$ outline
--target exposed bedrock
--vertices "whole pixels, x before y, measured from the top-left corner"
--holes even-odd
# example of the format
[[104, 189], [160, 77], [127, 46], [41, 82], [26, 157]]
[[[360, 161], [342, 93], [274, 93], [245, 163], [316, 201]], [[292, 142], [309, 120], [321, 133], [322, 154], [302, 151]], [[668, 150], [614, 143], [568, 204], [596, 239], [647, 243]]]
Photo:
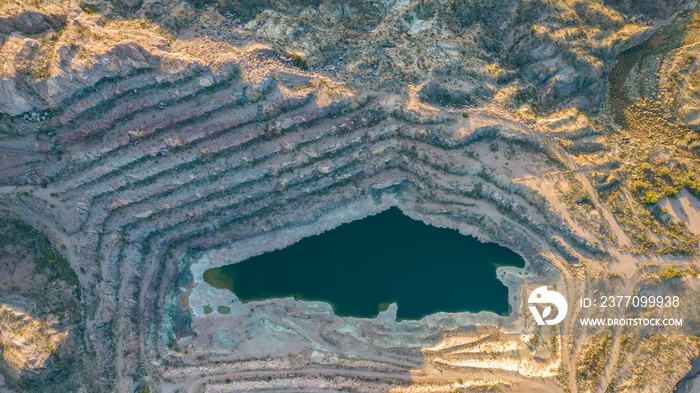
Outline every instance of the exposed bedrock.
[[[544, 343], [527, 337], [505, 335], [500, 327], [519, 314], [521, 274], [547, 278], [625, 271], [650, 260], [631, 253], [640, 243], [627, 216], [623, 225], [603, 198], [630, 181], [621, 168], [620, 140], [606, 114], [593, 110], [606, 100], [606, 77], [618, 53], [646, 39], [657, 25], [649, 19], [628, 21], [625, 16], [599, 3], [563, 2], [468, 2], [471, 8], [450, 2], [336, 2], [313, 4], [270, 2], [269, 10], [237, 9], [248, 2], [220, 3], [218, 8], [184, 2], [55, 3], [67, 19], [30, 18], [33, 33], [2, 33], [0, 91], [0, 213], [42, 230], [64, 255], [82, 287], [81, 316], [85, 322], [86, 371], [104, 391], [155, 391], [243, 391], [340, 387], [365, 391], [386, 391], [390, 381], [405, 389], [413, 381], [432, 381], [445, 387], [463, 378], [473, 388], [576, 389], [574, 359], [580, 346], [566, 339]], [[507, 246], [527, 259], [526, 269], [499, 268], [499, 276], [510, 289], [513, 315], [438, 313], [417, 321], [396, 322], [393, 306], [375, 319], [340, 318], [326, 304], [282, 299], [241, 304], [231, 292], [215, 290], [202, 281], [202, 271], [294, 243], [299, 240], [390, 207], [399, 206], [408, 216]], [[229, 306], [229, 313], [204, 314], [203, 306]], [[694, 346], [685, 344], [679, 364], [693, 356]], [[676, 245], [695, 238], [674, 233]], [[23, 19], [20, 10], [11, 10], [7, 20]], [[636, 194], [619, 190], [632, 204]], [[688, 213], [696, 203], [688, 193]]]
[[0, 17], [0, 33], [5, 34], [16, 33], [18, 32], [26, 35], [37, 34], [50, 30], [58, 30], [65, 26], [66, 16], [58, 14], [44, 14], [32, 11], [27, 11], [8, 17]]

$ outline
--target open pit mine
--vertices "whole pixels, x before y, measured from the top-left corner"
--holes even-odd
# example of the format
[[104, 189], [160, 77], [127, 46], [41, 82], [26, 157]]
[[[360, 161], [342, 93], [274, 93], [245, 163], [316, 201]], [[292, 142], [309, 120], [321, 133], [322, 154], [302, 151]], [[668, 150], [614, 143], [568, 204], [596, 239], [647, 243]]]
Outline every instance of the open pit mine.
[[[494, 392], [700, 392], [700, 334], [635, 334], [616, 326], [582, 326], [579, 299], [594, 292], [562, 280], [619, 280], [613, 295], [636, 296], [643, 280], [673, 279], [691, 289], [678, 293], [681, 304], [698, 304], [700, 217], [700, 14], [695, 0], [0, 0], [0, 392]], [[282, 250], [386, 212], [400, 213], [428, 228], [472, 237], [517, 256], [520, 264], [493, 263], [495, 285], [503, 286], [502, 312], [484, 308], [439, 309], [415, 318], [402, 318], [402, 301], [383, 303], [374, 316], [346, 313], [329, 300], [287, 295], [239, 299], [235, 288], [210, 284], [210, 271]], [[421, 274], [419, 282], [395, 281], [381, 258], [373, 265], [386, 276], [377, 284], [390, 289], [408, 285], [431, 302], [430, 285], [465, 292], [450, 265], [424, 260], [409, 262]], [[527, 306], [533, 283], [556, 289], [569, 304], [567, 318], [555, 326], [536, 326]], [[438, 255], [438, 243], [426, 236], [405, 242]], [[357, 240], [352, 245], [375, 257], [379, 249]], [[700, 325], [700, 313], [685, 316], [685, 327]], [[349, 264], [372, 275], [376, 269], [350, 259]], [[263, 273], [295, 279], [277, 267]], [[354, 290], [369, 291], [368, 283], [359, 282]], [[341, 262], [329, 254], [326, 266]], [[289, 258], [291, 272], [299, 260]]]

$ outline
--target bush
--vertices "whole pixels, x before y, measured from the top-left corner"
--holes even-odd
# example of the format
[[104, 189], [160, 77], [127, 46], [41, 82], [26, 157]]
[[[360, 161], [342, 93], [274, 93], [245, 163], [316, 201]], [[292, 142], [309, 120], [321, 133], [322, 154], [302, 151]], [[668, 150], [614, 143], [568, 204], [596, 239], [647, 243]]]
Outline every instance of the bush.
[[679, 277], [681, 276], [681, 272], [679, 269], [675, 268], [667, 268], [662, 274], [663, 278], [668, 279], [672, 278]]
[[302, 55], [297, 53], [294, 53], [292, 57], [292, 64], [296, 67], [301, 69], [304, 70], [308, 69], [308, 65], [306, 61]]
[[651, 170], [651, 165], [648, 163], [643, 163], [640, 168], [644, 171], [647, 172]]
[[634, 192], [638, 193], [642, 191], [643, 188], [645, 188], [644, 182], [637, 180], [635, 182], [634, 180], [632, 187]]
[[645, 203], [650, 204], [654, 204], [658, 202], [659, 198], [655, 192], [654, 191], [650, 191], [646, 193], [643, 199]]
[[468, 118], [469, 117], [469, 113], [467, 112], [463, 112], [462, 116], [465, 118]]
[[667, 186], [664, 190], [665, 195], [670, 196], [675, 196], [679, 191], [673, 187], [669, 186]]

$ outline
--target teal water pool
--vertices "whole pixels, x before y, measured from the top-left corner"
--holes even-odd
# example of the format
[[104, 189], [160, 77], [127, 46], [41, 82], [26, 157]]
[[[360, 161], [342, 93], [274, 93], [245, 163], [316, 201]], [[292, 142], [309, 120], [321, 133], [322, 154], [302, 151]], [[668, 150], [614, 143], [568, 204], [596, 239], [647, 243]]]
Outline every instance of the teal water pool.
[[509, 313], [507, 288], [496, 278], [496, 267], [503, 265], [523, 267], [525, 262], [518, 254], [509, 249], [493, 243], [483, 243], [470, 236], [465, 236], [454, 230], [434, 227], [408, 217], [395, 207], [375, 215], [343, 225], [319, 235], [306, 238], [283, 249], [265, 253], [234, 264], [208, 270], [204, 274], [205, 281], [214, 287], [232, 290], [242, 302], [293, 296], [297, 299], [323, 301], [332, 304], [336, 314], [342, 316], [373, 317], [388, 304], [396, 302], [398, 306], [397, 319], [419, 319], [434, 312], [491, 311], [503, 315]]

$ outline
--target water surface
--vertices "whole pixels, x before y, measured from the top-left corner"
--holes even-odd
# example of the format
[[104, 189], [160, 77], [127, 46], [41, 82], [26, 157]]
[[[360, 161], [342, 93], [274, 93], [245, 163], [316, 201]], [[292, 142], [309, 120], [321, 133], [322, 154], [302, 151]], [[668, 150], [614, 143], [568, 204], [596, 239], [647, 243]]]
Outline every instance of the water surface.
[[523, 259], [513, 251], [492, 243], [481, 243], [476, 238], [462, 235], [454, 230], [434, 227], [411, 219], [395, 207], [376, 215], [343, 225], [319, 235], [306, 238], [284, 249], [266, 253], [241, 262], [209, 270], [204, 273], [204, 280], [214, 287], [230, 289], [243, 301], [293, 296], [297, 299], [324, 301], [332, 305], [338, 316], [373, 317], [388, 304], [396, 302], [398, 306], [397, 319], [418, 319], [439, 311], [452, 312], [489, 310], [502, 315], [508, 314], [507, 288], [496, 278], [497, 265], [525, 266]]

